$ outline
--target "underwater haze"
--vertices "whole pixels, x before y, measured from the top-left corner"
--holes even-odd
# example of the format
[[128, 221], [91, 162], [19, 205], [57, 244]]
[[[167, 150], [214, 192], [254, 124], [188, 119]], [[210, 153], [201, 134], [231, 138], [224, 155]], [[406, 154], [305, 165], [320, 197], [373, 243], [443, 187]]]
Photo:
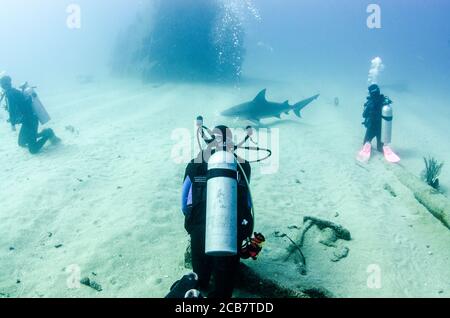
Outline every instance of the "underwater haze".
[[[0, 114], [0, 298], [35, 297], [165, 297], [173, 283], [191, 270], [186, 252], [190, 239], [185, 229], [181, 201], [186, 165], [200, 152], [195, 120], [201, 114], [207, 127], [225, 125], [233, 129], [237, 143], [246, 136], [244, 128], [251, 125], [256, 133], [252, 136], [259, 148], [270, 148], [271, 158], [257, 162], [267, 154], [250, 148], [257, 145], [245, 138], [249, 158], [253, 159], [250, 185], [256, 220], [255, 231], [265, 234], [266, 242], [257, 260], [242, 260], [257, 278], [270, 278], [280, 290], [262, 291], [244, 281], [234, 290], [234, 297], [377, 297], [450, 297], [450, 138], [450, 2], [446, 0], [40, 0], [0, 0], [0, 73], [11, 76], [14, 88], [27, 81], [34, 87], [51, 120], [38, 126], [39, 132], [52, 130], [62, 141], [58, 144], [47, 143], [35, 153], [23, 140], [22, 122], [11, 128], [11, 107], [2, 99]], [[358, 161], [366, 129], [361, 123], [369, 85], [376, 83], [393, 103], [392, 149], [402, 160], [394, 164], [373, 145], [369, 160]], [[424, 157], [443, 164], [440, 173], [427, 185]], [[352, 237], [342, 236], [336, 228], [348, 230]], [[41, 113], [33, 107], [36, 123]], [[224, 111], [240, 109], [236, 116]]]
[[[18, 79], [38, 81], [48, 80], [50, 84], [59, 83], [72, 80], [76, 75], [99, 74], [109, 74], [108, 64], [111, 58], [112, 51], [118, 32], [127, 25], [131, 23], [136, 14], [143, 6], [143, 1], [102, 0], [90, 1], [85, 0], [77, 1], [60, 1], [42, 0], [38, 1], [22, 0], [15, 1], [9, 0], [2, 0], [0, 7], [0, 24], [4, 34], [2, 49], [0, 53], [1, 69], [15, 75]], [[71, 15], [76, 11], [70, 6], [74, 4], [80, 8], [80, 28], [75, 24], [71, 25]]]

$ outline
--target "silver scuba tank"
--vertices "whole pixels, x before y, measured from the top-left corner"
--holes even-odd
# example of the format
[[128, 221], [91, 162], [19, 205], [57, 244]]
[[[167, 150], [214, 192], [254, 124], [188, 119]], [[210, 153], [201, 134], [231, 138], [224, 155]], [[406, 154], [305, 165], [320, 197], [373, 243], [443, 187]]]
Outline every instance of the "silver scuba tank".
[[235, 156], [232, 153], [224, 151], [218, 151], [211, 156], [208, 162], [207, 189], [206, 218], [205, 249], [205, 254], [213, 256], [230, 256], [237, 255], [237, 194], [238, 190], [237, 173], [237, 164]]
[[393, 114], [393, 110], [391, 105], [385, 105], [382, 109], [382, 130], [381, 139], [382, 143], [386, 145], [391, 144], [392, 140], [392, 130]]
[[43, 125], [47, 123], [51, 120], [50, 116], [45, 108], [41, 102], [34, 88], [28, 85], [28, 81], [21, 86], [20, 87], [22, 90], [25, 96], [31, 99], [32, 103], [33, 112], [37, 117], [42, 126]]

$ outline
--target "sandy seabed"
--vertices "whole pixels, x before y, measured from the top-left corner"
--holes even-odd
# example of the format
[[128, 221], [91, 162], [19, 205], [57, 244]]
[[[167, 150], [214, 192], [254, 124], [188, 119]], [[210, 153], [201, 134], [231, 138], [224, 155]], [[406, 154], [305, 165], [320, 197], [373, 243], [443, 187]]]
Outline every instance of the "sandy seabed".
[[[219, 117], [220, 110], [252, 98], [263, 87], [250, 85], [239, 88], [216, 86], [177, 84], [159, 85], [112, 81], [62, 89], [51, 93], [41, 92], [41, 98], [54, 119], [49, 124], [64, 141], [59, 147], [47, 146], [40, 155], [33, 156], [17, 146], [17, 132], [10, 132], [5, 112], [1, 111], [0, 142], [0, 297], [163, 297], [175, 280], [188, 271], [184, 267], [184, 252], [188, 242], [180, 209], [180, 194], [185, 165], [173, 159], [174, 146], [180, 141], [175, 129], [188, 129], [191, 145], [195, 145], [193, 124], [196, 116], [202, 113], [208, 126], [221, 123], [243, 128], [244, 123]], [[293, 114], [265, 122], [272, 130], [277, 129], [280, 138], [274, 157], [279, 166], [274, 174], [265, 174], [260, 164], [253, 164], [252, 188], [257, 216], [257, 230], [266, 234], [267, 242], [258, 261], [245, 261], [262, 275], [267, 275], [290, 287], [322, 287], [339, 297], [450, 297], [450, 231], [417, 202], [410, 190], [399, 182], [380, 154], [375, 153], [369, 164], [360, 166], [355, 159], [364, 131], [360, 125], [363, 97], [342, 92], [339, 106], [333, 106], [334, 92], [321, 91], [321, 98], [304, 111], [304, 119], [296, 119]], [[418, 176], [423, 166], [422, 157], [432, 153], [443, 160], [450, 159], [448, 142], [438, 139], [448, 135], [446, 123], [431, 125], [411, 106], [398, 112], [394, 147], [403, 159], [402, 165]], [[348, 256], [337, 262], [332, 261], [335, 248], [318, 243], [319, 232], [313, 229], [307, 234], [303, 251], [307, 260], [307, 276], [299, 275], [295, 264], [283, 261], [289, 241], [273, 234], [279, 232], [295, 237], [305, 215], [312, 215], [338, 223], [350, 230], [353, 240], [340, 243], [349, 249]], [[293, 85], [281, 85], [268, 90], [268, 99], [282, 102], [289, 97], [292, 102], [314, 95], [316, 90], [298, 92]], [[101, 292], [85, 286], [76, 287], [78, 278], [88, 277], [103, 286]], [[450, 185], [449, 173], [442, 175], [441, 184]], [[376, 285], [371, 284], [373, 272], [380, 274]], [[413, 100], [408, 96], [396, 96], [406, 101]]]

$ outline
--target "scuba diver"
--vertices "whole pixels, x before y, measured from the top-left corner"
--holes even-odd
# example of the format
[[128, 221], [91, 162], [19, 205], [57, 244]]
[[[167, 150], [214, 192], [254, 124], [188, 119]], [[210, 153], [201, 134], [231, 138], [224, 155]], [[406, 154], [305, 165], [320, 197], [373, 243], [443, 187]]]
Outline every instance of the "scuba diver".
[[394, 153], [390, 147], [392, 136], [392, 119], [393, 121], [392, 101], [387, 97], [381, 93], [380, 88], [377, 84], [373, 84], [368, 88], [369, 92], [369, 96], [367, 97], [367, 101], [364, 105], [364, 109], [363, 116], [364, 120], [363, 124], [366, 128], [366, 133], [364, 139], [364, 145], [357, 158], [360, 162], [368, 162], [371, 156], [372, 142], [376, 137], [378, 151], [384, 154], [386, 160], [392, 163], [396, 163], [400, 161], [400, 158]]
[[[182, 210], [185, 217], [185, 228], [191, 238], [191, 250], [193, 271], [198, 275], [198, 288], [202, 291], [208, 290], [211, 277], [214, 277], [214, 289], [208, 294], [208, 298], [231, 298], [239, 268], [240, 259], [256, 258], [261, 250], [265, 239], [263, 235], [258, 233], [252, 238], [254, 223], [254, 210], [249, 185], [251, 174], [250, 163], [234, 154], [237, 149], [267, 151], [269, 156], [257, 162], [261, 161], [271, 156], [270, 150], [257, 147], [243, 147], [243, 143], [252, 138], [249, 133], [244, 141], [237, 145], [233, 141], [232, 131], [227, 126], [217, 126], [212, 131], [203, 125], [203, 117], [197, 117], [197, 139], [201, 150], [197, 157], [188, 164], [185, 174], [182, 192]], [[206, 150], [201, 147], [200, 136], [207, 145]], [[207, 138], [205, 131], [209, 134]]]
[[53, 144], [57, 144], [61, 141], [55, 134], [52, 129], [45, 129], [38, 133], [39, 121], [43, 124], [49, 121], [50, 119], [33, 89], [27, 83], [21, 86], [22, 91], [12, 87], [12, 80], [10, 76], [5, 75], [0, 78], [0, 85], [4, 92], [4, 96], [6, 100], [6, 109], [9, 114], [9, 121], [13, 130], [15, 130], [15, 126], [21, 124], [21, 128], [19, 134], [18, 143], [20, 147], [27, 148], [32, 155], [38, 153], [48, 140]]

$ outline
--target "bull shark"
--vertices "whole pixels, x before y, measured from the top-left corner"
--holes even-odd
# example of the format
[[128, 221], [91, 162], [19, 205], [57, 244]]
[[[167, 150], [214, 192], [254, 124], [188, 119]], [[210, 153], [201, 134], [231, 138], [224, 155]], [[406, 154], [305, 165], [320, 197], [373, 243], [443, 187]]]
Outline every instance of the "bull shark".
[[270, 118], [274, 117], [281, 119], [281, 114], [288, 114], [291, 110], [300, 118], [302, 118], [301, 114], [301, 110], [319, 97], [319, 94], [299, 102], [291, 106], [288, 101], [281, 103], [269, 102], [266, 98], [266, 89], [264, 89], [251, 101], [230, 108], [222, 112], [221, 115], [227, 117], [237, 117], [246, 119], [259, 124], [261, 119]]

